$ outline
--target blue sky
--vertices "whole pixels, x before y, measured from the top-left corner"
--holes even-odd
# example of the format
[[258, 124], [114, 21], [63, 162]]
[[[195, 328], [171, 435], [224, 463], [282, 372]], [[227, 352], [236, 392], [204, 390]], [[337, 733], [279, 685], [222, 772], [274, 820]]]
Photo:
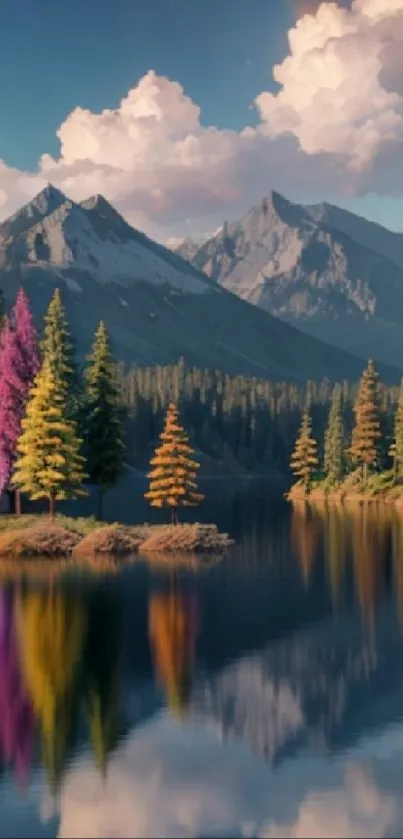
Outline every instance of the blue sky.
[[[203, 123], [238, 129], [256, 119], [248, 107], [257, 92], [268, 87], [275, 88], [271, 75], [271, 65], [283, 57], [286, 47], [286, 32], [293, 19], [293, 4], [279, 0], [113, 0], [52, 0], [6, 0], [2, 15], [0, 33], [0, 97], [2, 105], [0, 132], [0, 156], [10, 164], [34, 169], [39, 155], [45, 151], [55, 154], [58, 146], [55, 130], [76, 104], [95, 111], [115, 106], [120, 98], [150, 69], [181, 83], [189, 96], [201, 106]], [[29, 137], [26, 132], [27, 120], [30, 125]]]
[[[113, 0], [72, 0], [68, 3], [45, 0], [6, 0], [1, 11], [0, 46], [0, 162], [0, 210], [3, 217], [20, 205], [49, 179], [77, 200], [93, 190], [101, 191], [135, 224], [159, 238], [214, 229], [224, 218], [235, 217], [273, 187], [295, 201], [327, 200], [352, 209], [396, 229], [403, 229], [403, 187], [397, 175], [400, 146], [389, 146], [391, 130], [400, 142], [403, 107], [396, 101], [390, 104], [383, 89], [375, 125], [370, 111], [379, 97], [376, 88], [378, 71], [365, 48], [368, 18], [355, 14], [355, 34], [341, 33], [333, 5], [315, 0]], [[156, 118], [152, 136], [137, 116], [123, 117], [118, 105], [151, 69], [156, 73], [135, 97], [135, 109], [156, 108], [164, 116]], [[285, 60], [289, 51], [287, 35], [303, 12], [317, 13], [320, 24], [298, 29], [292, 66], [285, 81], [274, 82], [272, 68]], [[394, 17], [401, 0], [382, 0], [382, 8], [391, 10], [373, 28], [376, 38], [382, 39], [389, 24], [403, 56], [403, 42]], [[330, 65], [333, 31], [337, 31], [337, 66]], [[176, 107], [184, 109], [184, 130], [172, 115]], [[201, 108], [200, 125], [193, 126], [192, 104]], [[367, 81], [356, 108], [351, 89], [363, 90], [362, 77]], [[164, 78], [182, 85], [182, 95], [165, 85]], [[241, 134], [246, 125], [256, 130], [253, 138]], [[380, 0], [356, 0], [368, 9]], [[251, 107], [253, 100], [263, 93], [261, 108]], [[403, 71], [403, 58], [395, 58], [395, 70]], [[74, 111], [79, 106], [89, 112], [84, 119]], [[96, 118], [104, 109], [111, 109], [111, 117]], [[40, 159], [43, 153], [53, 156], [43, 166]], [[312, 89], [311, 102], [305, 107], [304, 96]], [[62, 125], [62, 149], [56, 133]], [[362, 54], [362, 76], [356, 57]], [[338, 88], [326, 73], [341, 81]], [[220, 129], [214, 141], [211, 126]], [[327, 30], [326, 40], [321, 41], [321, 30]], [[354, 75], [347, 75], [350, 60]], [[274, 92], [275, 102], [264, 97]], [[357, 46], [353, 56], [352, 36]]]

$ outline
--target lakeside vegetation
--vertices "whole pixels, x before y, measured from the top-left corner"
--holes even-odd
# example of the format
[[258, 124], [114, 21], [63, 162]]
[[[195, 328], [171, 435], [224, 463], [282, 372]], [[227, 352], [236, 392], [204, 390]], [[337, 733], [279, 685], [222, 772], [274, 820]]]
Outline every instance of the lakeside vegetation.
[[365, 500], [376, 499], [403, 503], [403, 382], [400, 387], [395, 409], [387, 419], [391, 433], [385, 433], [387, 427], [386, 418], [382, 413], [381, 389], [373, 360], [369, 360], [358, 386], [353, 407], [354, 420], [350, 435], [346, 430], [343, 413], [342, 389], [338, 383], [334, 386], [326, 424], [323, 430], [323, 442], [317, 440], [313, 433], [309, 401], [305, 406], [290, 462], [290, 467], [297, 480], [288, 494], [289, 499]]
[[[105, 324], [101, 322], [96, 330], [92, 350], [82, 374], [78, 368], [60, 292], [56, 289], [45, 316], [43, 336], [39, 343], [25, 291], [21, 289], [11, 313], [4, 323], [0, 343], [0, 494], [14, 489], [16, 521], [20, 523], [8, 528], [4, 521], [0, 531], [0, 556], [69, 556], [75, 554], [125, 554], [137, 552], [143, 544], [147, 551], [220, 551], [231, 542], [226, 535], [219, 534], [215, 526], [187, 525], [158, 531], [145, 527], [129, 527], [117, 524], [102, 527], [99, 522], [87, 523], [85, 532], [72, 519], [56, 522], [57, 501], [78, 498], [89, 493], [86, 484], [95, 484], [98, 490], [98, 520], [102, 519], [104, 493], [117, 483], [125, 468], [126, 440], [124, 417], [116, 377], [116, 364], [111, 353], [109, 338]], [[197, 476], [200, 465], [195, 459], [189, 437], [181, 425], [177, 406], [170, 402], [159, 443], [151, 460], [148, 492], [144, 495], [151, 506], [171, 511], [171, 525], [178, 525], [180, 508], [197, 506], [205, 497], [198, 491]], [[26, 526], [21, 523], [21, 493], [33, 501], [47, 499], [50, 520], [33, 520]]]
[[86, 558], [101, 556], [123, 557], [128, 555], [165, 554], [169, 555], [186, 552], [197, 554], [219, 554], [226, 550], [232, 543], [228, 535], [219, 533], [215, 525], [195, 524], [180, 524], [174, 527], [167, 525], [137, 525], [103, 524], [93, 519], [80, 519], [58, 516], [51, 523], [46, 516], [23, 516], [18, 517], [5, 517], [1, 520], [0, 537], [0, 557], [33, 559], [77, 557]]

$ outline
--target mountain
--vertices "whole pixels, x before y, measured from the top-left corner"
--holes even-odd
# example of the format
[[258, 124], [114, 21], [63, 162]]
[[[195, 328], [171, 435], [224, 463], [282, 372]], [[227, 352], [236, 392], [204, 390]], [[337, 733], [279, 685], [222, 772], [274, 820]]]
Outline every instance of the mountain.
[[344, 210], [325, 204], [306, 207], [292, 203], [273, 191], [239, 221], [224, 224], [222, 231], [205, 243], [191, 260], [195, 267], [240, 297], [303, 331], [366, 359], [371, 355], [389, 364], [400, 364], [403, 344], [403, 234], [394, 233]]
[[[361, 361], [309, 337], [228, 292], [179, 256], [131, 227], [102, 196], [95, 196], [79, 204], [72, 201], [52, 186], [48, 186], [35, 199], [0, 226], [0, 284], [7, 303], [12, 301], [20, 284], [25, 287], [39, 322], [56, 287], [61, 287], [79, 355], [83, 358], [87, 354], [91, 337], [98, 321], [104, 318], [110, 331], [116, 357], [122, 361], [142, 364], [173, 363], [182, 355], [189, 364], [263, 377], [301, 379], [327, 377], [332, 379], [342, 377], [357, 378], [363, 369]], [[397, 372], [385, 369], [385, 378], [396, 380]]]
[[175, 250], [182, 258], [191, 263], [199, 249], [201, 245], [197, 242], [189, 237], [186, 237], [181, 243]]

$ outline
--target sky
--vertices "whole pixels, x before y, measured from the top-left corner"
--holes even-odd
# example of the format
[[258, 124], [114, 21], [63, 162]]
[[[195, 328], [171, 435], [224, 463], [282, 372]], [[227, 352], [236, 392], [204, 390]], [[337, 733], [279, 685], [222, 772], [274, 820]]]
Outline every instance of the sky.
[[214, 231], [223, 221], [239, 217], [273, 188], [293, 200], [308, 203], [325, 200], [353, 210], [394, 229], [403, 231], [403, 0], [237, 0], [51, 0], [2, 0], [0, 36], [0, 219], [6, 218], [50, 182], [75, 201], [102, 193], [131, 223], [163, 242]]

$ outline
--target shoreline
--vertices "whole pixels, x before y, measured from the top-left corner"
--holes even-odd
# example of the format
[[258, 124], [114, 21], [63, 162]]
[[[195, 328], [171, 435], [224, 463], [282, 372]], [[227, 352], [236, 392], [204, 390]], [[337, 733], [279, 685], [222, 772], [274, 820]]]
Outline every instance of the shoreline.
[[43, 560], [89, 559], [98, 560], [107, 557], [124, 558], [131, 555], [194, 554], [223, 554], [234, 542], [226, 533], [220, 533], [215, 524], [135, 525], [107, 524], [92, 520], [58, 517], [53, 521], [44, 516], [21, 516], [8, 517], [0, 523], [0, 561], [21, 559], [32, 560], [38, 559]]
[[362, 492], [356, 489], [344, 489], [341, 487], [335, 490], [327, 492], [321, 487], [313, 487], [308, 493], [298, 484], [292, 487], [285, 496], [287, 500], [293, 503], [303, 502], [304, 503], [324, 503], [337, 504], [341, 505], [346, 503], [363, 504], [381, 504], [390, 505], [403, 509], [403, 488], [395, 488], [375, 493]]

